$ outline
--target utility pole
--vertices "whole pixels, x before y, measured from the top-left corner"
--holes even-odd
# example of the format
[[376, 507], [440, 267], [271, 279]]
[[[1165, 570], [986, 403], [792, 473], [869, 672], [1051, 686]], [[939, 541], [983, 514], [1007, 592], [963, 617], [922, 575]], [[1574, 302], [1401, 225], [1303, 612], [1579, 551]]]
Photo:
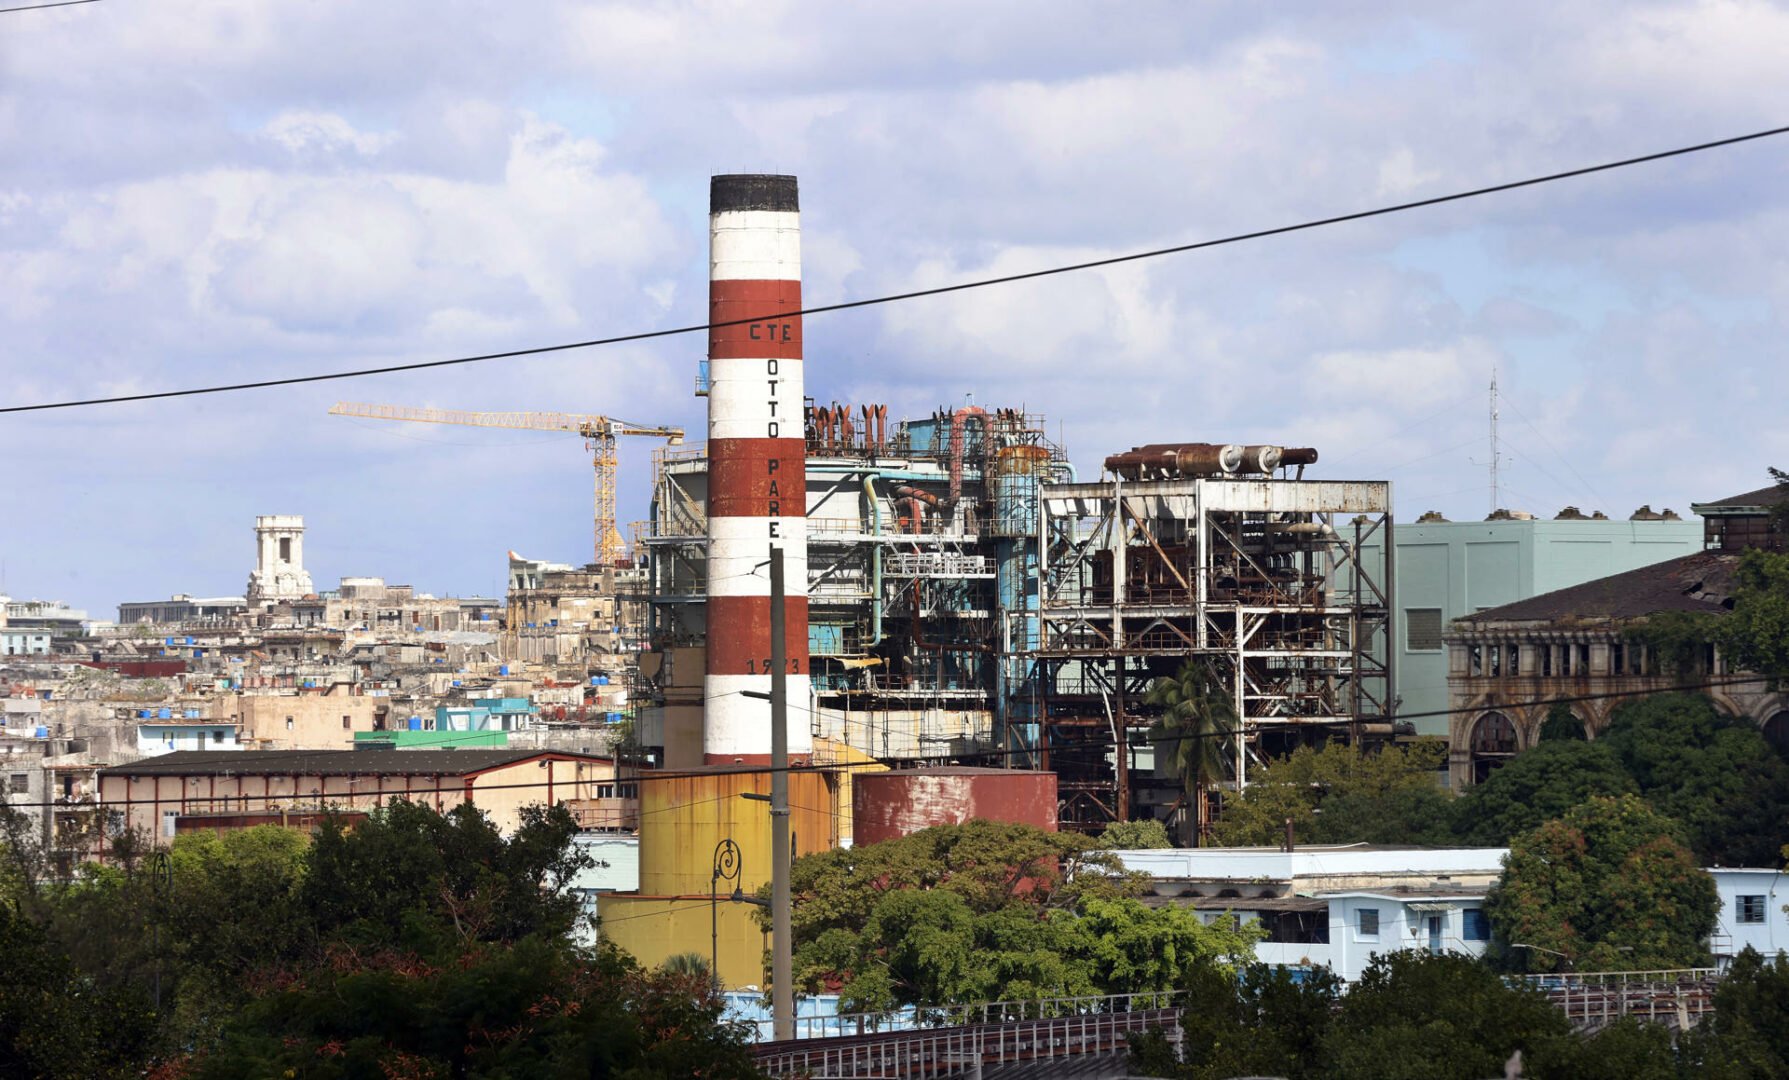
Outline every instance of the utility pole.
[[772, 992], [773, 1036], [778, 1041], [793, 1039], [791, 856], [788, 786], [787, 695], [786, 669], [784, 552], [780, 545], [770, 547], [771, 721], [772, 725], [771, 786], [772, 849], [772, 905], [773, 927]]

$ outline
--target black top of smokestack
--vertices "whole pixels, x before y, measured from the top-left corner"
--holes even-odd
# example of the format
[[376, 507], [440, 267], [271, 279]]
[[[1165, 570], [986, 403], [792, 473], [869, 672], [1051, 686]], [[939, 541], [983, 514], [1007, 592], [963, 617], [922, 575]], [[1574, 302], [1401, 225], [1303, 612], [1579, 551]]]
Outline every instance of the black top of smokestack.
[[711, 179], [710, 213], [734, 211], [767, 211], [798, 212], [797, 177], [790, 175], [760, 174], [715, 175]]

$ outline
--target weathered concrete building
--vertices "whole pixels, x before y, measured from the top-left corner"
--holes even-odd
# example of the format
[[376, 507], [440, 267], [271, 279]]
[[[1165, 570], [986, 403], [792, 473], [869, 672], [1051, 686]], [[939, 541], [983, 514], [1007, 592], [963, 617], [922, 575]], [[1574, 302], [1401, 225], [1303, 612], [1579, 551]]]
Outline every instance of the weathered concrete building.
[[1630, 639], [1626, 631], [1666, 611], [1720, 614], [1732, 607], [1733, 573], [1745, 548], [1758, 538], [1773, 542], [1780, 535], [1768, 523], [1770, 508], [1781, 497], [1774, 488], [1691, 508], [1708, 516], [1709, 549], [1456, 618], [1444, 638], [1448, 656], [1450, 781], [1457, 788], [1481, 781], [1493, 768], [1539, 742], [1541, 724], [1559, 698], [1583, 699], [1564, 702], [1591, 739], [1601, 732], [1620, 703], [1694, 682], [1726, 712], [1753, 719], [1774, 743], [1789, 746], [1789, 696], [1732, 669], [1712, 645], [1685, 670], [1668, 670], [1646, 645]]

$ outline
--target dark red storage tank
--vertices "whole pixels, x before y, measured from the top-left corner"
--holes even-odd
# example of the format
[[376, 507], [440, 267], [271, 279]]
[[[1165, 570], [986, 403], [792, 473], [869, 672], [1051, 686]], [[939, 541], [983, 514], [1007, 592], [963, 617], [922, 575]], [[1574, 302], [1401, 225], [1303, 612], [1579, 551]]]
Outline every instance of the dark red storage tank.
[[853, 845], [864, 845], [899, 837], [937, 824], [958, 824], [974, 818], [1030, 824], [1051, 831], [1057, 831], [1057, 776], [1052, 772], [962, 767], [857, 774], [853, 780]]

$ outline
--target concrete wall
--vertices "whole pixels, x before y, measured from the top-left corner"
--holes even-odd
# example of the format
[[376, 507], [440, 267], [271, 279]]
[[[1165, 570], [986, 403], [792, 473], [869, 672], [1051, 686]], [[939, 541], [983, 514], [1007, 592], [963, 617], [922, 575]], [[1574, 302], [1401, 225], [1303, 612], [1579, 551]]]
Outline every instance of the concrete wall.
[[[1393, 644], [1397, 668], [1394, 695], [1403, 697], [1400, 712], [1432, 714], [1413, 718], [1419, 733], [1447, 735], [1447, 657], [1445, 649], [1410, 650], [1407, 613], [1411, 609], [1440, 609], [1443, 631], [1453, 618], [1702, 550], [1702, 524], [1697, 521], [1513, 520], [1473, 522], [1397, 523]], [[1370, 564], [1381, 545], [1368, 544]]]
[[374, 715], [380, 705], [389, 705], [389, 699], [351, 695], [340, 689], [332, 693], [313, 693], [298, 695], [263, 695], [241, 694], [221, 696], [213, 707], [212, 720], [230, 720], [239, 724], [239, 739], [257, 749], [352, 749], [355, 732], [374, 731]]

